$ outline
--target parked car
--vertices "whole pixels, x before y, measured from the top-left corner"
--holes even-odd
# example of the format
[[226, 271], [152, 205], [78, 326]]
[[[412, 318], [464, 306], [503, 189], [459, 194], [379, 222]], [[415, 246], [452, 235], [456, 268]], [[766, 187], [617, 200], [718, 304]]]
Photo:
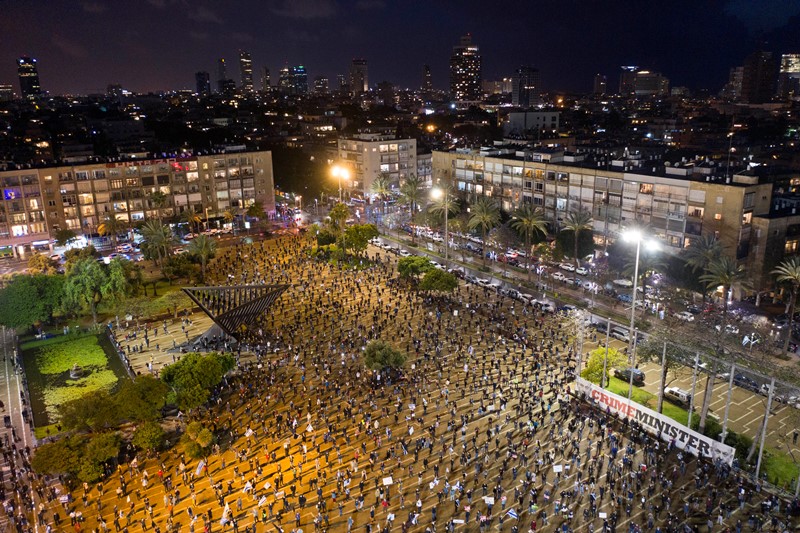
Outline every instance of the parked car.
[[576, 270], [575, 266], [569, 263], [560, 263], [559, 268], [566, 271], [573, 272]]
[[613, 327], [611, 331], [610, 336], [618, 340], [625, 342], [630, 342], [630, 338], [628, 333], [628, 329], [620, 327]]
[[679, 405], [688, 405], [691, 401], [691, 393], [677, 387], [669, 387], [664, 390], [664, 397], [670, 400]]
[[559, 272], [555, 272], [552, 276], [553, 279], [559, 281], [564, 281], [567, 279], [568, 279], [563, 273]]
[[582, 276], [588, 275], [589, 271], [584, 267], [580, 267], [576, 269], [575, 268], [575, 273], [579, 275], [584, 275]]
[[622, 287], [630, 288], [633, 284], [631, 280], [625, 279], [617, 279], [612, 282], [615, 285]]
[[633, 384], [639, 386], [644, 385], [645, 380], [645, 376], [644, 372], [638, 369], [629, 367], [622, 369], [614, 369], [614, 376], [619, 379], [627, 382], [631, 380], [631, 374], [633, 374]]
[[[739, 333], [739, 328], [736, 326], [732, 324], [726, 324], [725, 327], [725, 333], [727, 334], [731, 334], [735, 335]], [[722, 328], [720, 324], [715, 326], [716, 331], [721, 331]]]
[[695, 320], [695, 319], [694, 315], [687, 311], [682, 311], [684, 312], [679, 312], [674, 315], [676, 319], [682, 320], [687, 322], [691, 322]]

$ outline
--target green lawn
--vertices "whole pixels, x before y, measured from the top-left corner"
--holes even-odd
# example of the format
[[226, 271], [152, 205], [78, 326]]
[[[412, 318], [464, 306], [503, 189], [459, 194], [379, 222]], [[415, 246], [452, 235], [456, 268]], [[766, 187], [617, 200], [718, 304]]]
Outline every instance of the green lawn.
[[[682, 424], [686, 424], [688, 416], [688, 410], [676, 405], [665, 399], [663, 403], [662, 412], [664, 415]], [[633, 386], [632, 400], [653, 410], [657, 410], [657, 404], [658, 400], [657, 396], [641, 388]], [[629, 387], [629, 383], [612, 376], [610, 377], [607, 389], [614, 393], [627, 398]], [[699, 418], [698, 414], [695, 412], [693, 418]]]

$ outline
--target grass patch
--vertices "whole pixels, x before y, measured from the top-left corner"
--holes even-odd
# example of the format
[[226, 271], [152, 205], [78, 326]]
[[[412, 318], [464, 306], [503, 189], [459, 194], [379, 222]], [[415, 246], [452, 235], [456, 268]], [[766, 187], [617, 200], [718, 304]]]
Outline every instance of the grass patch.
[[38, 426], [34, 428], [34, 435], [36, 439], [40, 440], [48, 437], [53, 436], [59, 433], [57, 426], [57, 424], [50, 424], [52, 425]]
[[791, 457], [785, 454], [765, 449], [764, 454], [763, 470], [769, 482], [779, 487], [791, 490], [793, 481], [797, 480], [800, 473], [800, 467], [793, 461]]
[[96, 338], [96, 334], [88, 332], [80, 333], [73, 333], [67, 336], [64, 336], [61, 330], [54, 329], [51, 333], [56, 335], [45, 339], [37, 339], [33, 336], [26, 337], [29, 339], [22, 342], [20, 348], [23, 352], [29, 350], [62, 343], [68, 340], [78, 340], [85, 337], [89, 337]]
[[60, 374], [68, 371], [76, 364], [86, 369], [93, 369], [97, 367], [104, 367], [108, 361], [106, 353], [99, 344], [97, 335], [85, 335], [74, 337], [46, 339], [40, 344], [28, 347], [28, 349], [34, 347], [38, 349], [36, 355], [36, 365], [40, 373], [46, 375]]

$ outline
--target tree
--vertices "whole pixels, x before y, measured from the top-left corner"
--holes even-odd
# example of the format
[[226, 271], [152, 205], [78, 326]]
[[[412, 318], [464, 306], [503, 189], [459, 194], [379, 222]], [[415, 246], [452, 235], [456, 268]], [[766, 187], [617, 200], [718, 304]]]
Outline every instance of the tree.
[[88, 246], [83, 248], [75, 248], [68, 250], [64, 253], [64, 259], [65, 263], [64, 268], [68, 276], [73, 266], [84, 259], [97, 259], [100, 255], [92, 245]]
[[31, 274], [42, 274], [49, 275], [56, 274], [58, 269], [58, 263], [47, 255], [41, 254], [33, 254], [28, 261], [28, 272]]
[[[717, 260], [722, 256], [724, 249], [720, 240], [713, 235], [705, 235], [694, 239], [683, 255], [686, 264], [690, 266], [695, 273], [705, 271], [711, 263]], [[707, 293], [707, 288], [703, 284], [702, 291], [704, 301]]]
[[209, 260], [215, 257], [217, 249], [217, 241], [207, 235], [201, 234], [193, 239], [188, 246], [188, 252], [190, 255], [199, 259], [201, 266], [201, 278], [205, 280], [205, 274], [206, 266]]
[[135, 429], [132, 440], [132, 444], [138, 448], [149, 452], [156, 451], [164, 445], [165, 437], [165, 433], [160, 424], [154, 421], [148, 421], [141, 424]]
[[372, 192], [378, 196], [380, 201], [381, 201], [390, 193], [391, 189], [391, 180], [390, 176], [386, 173], [381, 172], [373, 181], [372, 186]]
[[190, 208], [188, 207], [180, 214], [180, 220], [188, 225], [190, 232], [198, 233], [199, 226], [202, 221], [199, 215]]
[[164, 259], [170, 255], [174, 241], [174, 237], [171, 229], [167, 226], [158, 220], [150, 220], [145, 223], [141, 230], [143, 241], [140, 248], [147, 259], [152, 259], [157, 266], [162, 266]]
[[194, 353], [185, 354], [179, 361], [164, 368], [161, 372], [161, 379], [175, 390], [178, 407], [184, 410], [190, 410], [200, 406], [208, 400], [211, 390], [220, 383], [225, 374], [234, 368], [234, 360], [232, 354], [220, 354], [211, 352], [206, 354]]
[[149, 375], [140, 375], [134, 380], [125, 380], [114, 396], [114, 400], [118, 414], [122, 419], [137, 422], [153, 421], [159, 417], [161, 408], [165, 405], [169, 387], [165, 382]]
[[260, 202], [256, 201], [249, 205], [246, 211], [246, 214], [248, 217], [260, 219], [265, 217], [265, 213], [263, 205]]
[[[115, 432], [102, 432], [92, 436], [86, 446], [83, 459], [84, 463], [89, 463], [93, 465], [100, 465], [105, 462], [114, 459], [118, 456], [121, 442], [119, 435]], [[99, 474], [102, 475], [102, 469]], [[91, 481], [100, 477], [98, 476]]]
[[402, 369], [406, 362], [406, 356], [386, 342], [381, 340], [375, 340], [366, 345], [364, 352], [364, 361], [367, 368], [377, 372], [381, 372], [385, 371], [396, 374]]
[[515, 211], [511, 221], [511, 227], [523, 237], [525, 243], [526, 261], [526, 269], [528, 272], [528, 280], [530, 281], [532, 271], [530, 267], [530, 259], [532, 255], [531, 241], [535, 234], [547, 235], [547, 224], [544, 217], [544, 213], [542, 209], [538, 207], [533, 207], [530, 203], [525, 203]]
[[457, 288], [458, 284], [458, 280], [455, 275], [437, 268], [433, 268], [426, 272], [419, 286], [419, 289], [425, 291], [451, 292]]
[[163, 275], [168, 279], [170, 283], [174, 280], [183, 278], [188, 279], [194, 276], [197, 271], [196, 265], [191, 262], [187, 254], [171, 255], [163, 261], [161, 269]]
[[215, 439], [213, 432], [202, 425], [202, 423], [196, 421], [188, 424], [182, 439], [188, 456], [195, 459], [203, 458], [207, 457], [211, 447]]
[[407, 257], [401, 257], [398, 261], [397, 265], [398, 271], [401, 277], [409, 279], [418, 277], [422, 274], [427, 272], [433, 268], [433, 266], [428, 258], [420, 256], [411, 256]]
[[[614, 348], [608, 348], [608, 355], [606, 361], [606, 348], [602, 347], [598, 347], [590, 353], [584, 369], [581, 373], [581, 377], [595, 384], [600, 384], [602, 379], [607, 385], [609, 373], [612, 368], [623, 366], [627, 364], [627, 356]], [[603, 378], [603, 369], [605, 365], [606, 371], [606, 375], [604, 381]]]
[[[417, 175], [412, 173], [401, 185], [399, 190], [400, 194], [401, 202], [409, 207], [409, 220], [413, 220], [413, 216], [416, 211], [423, 194], [423, 190], [421, 189], [422, 181]], [[412, 244], [414, 243], [416, 234], [412, 231]]]
[[101, 222], [98, 226], [98, 233], [103, 236], [110, 236], [114, 247], [117, 247], [119, 233], [123, 231], [127, 228], [127, 222], [123, 219], [118, 217], [112, 213], [104, 216]]
[[794, 321], [794, 314], [798, 291], [800, 288], [800, 257], [794, 256], [781, 262], [771, 273], [776, 276], [777, 283], [785, 283], [790, 285], [790, 296], [788, 314], [789, 319], [788, 330], [783, 345], [783, 353], [787, 352], [792, 335]]
[[150, 207], [156, 209], [156, 219], [160, 221], [161, 219], [161, 211], [165, 205], [167, 205], [169, 199], [167, 195], [160, 190], [154, 190], [149, 195], [149, 199]]
[[223, 217], [226, 223], [230, 224], [234, 227], [236, 227], [235, 222], [239, 212], [238, 208], [232, 206], [223, 212]]
[[89, 394], [63, 404], [58, 407], [59, 418], [64, 428], [72, 430], [96, 432], [113, 427], [119, 422], [120, 417], [116, 404], [109, 391], [101, 390], [92, 394]]
[[[652, 362], [661, 367], [661, 373], [659, 383], [659, 398], [657, 409], [659, 413], [663, 413], [663, 393], [665, 389], [671, 382], [680, 377], [680, 373], [685, 369], [687, 364], [694, 361], [695, 354], [689, 352], [682, 347], [671, 341], [675, 331], [668, 328], [659, 328], [648, 336], [644, 342], [638, 345], [637, 352], [638, 359], [643, 362]], [[670, 372], [673, 379], [667, 379]], [[672, 320], [677, 321], [677, 319], [667, 319]], [[666, 346], [666, 352], [663, 351]]]
[[350, 226], [346, 228], [342, 239], [343, 249], [351, 248], [356, 255], [363, 253], [366, 249], [370, 240], [378, 236], [378, 232], [377, 227], [373, 224], [360, 224]]
[[[735, 260], [725, 254], [707, 264], [706, 273], [700, 276], [700, 281], [704, 282], [709, 289], [714, 290], [721, 286], [723, 290], [723, 312], [718, 339], [723, 334], [727, 325], [728, 303], [728, 293], [735, 288], [743, 288], [749, 286], [747, 275], [744, 267], [736, 264]], [[713, 367], [706, 377], [706, 386], [701, 413], [699, 427], [700, 433], [704, 431], [717, 371]], [[718, 351], [722, 350], [718, 342]]]
[[139, 290], [143, 285], [143, 276], [141, 267], [136, 263], [118, 256], [109, 263], [108, 270], [110, 282], [119, 286], [121, 290], [121, 294], [128, 297], [138, 294]]
[[433, 199], [428, 207], [428, 211], [439, 219], [440, 223], [444, 221], [445, 212], [447, 212], [448, 219], [454, 215], [457, 215], [460, 211], [460, 205], [457, 198], [453, 195], [451, 191], [443, 191], [442, 195], [438, 198]]
[[74, 434], [34, 448], [34, 454], [30, 464], [37, 473], [51, 475], [59, 475], [64, 474], [76, 476], [79, 471], [83, 453], [88, 437], [81, 434]]
[[471, 230], [480, 229], [484, 246], [484, 253], [481, 255], [484, 269], [486, 265], [486, 234], [500, 222], [500, 211], [495, 201], [488, 197], [480, 197], [471, 207], [471, 213], [468, 226]]
[[58, 246], [63, 247], [67, 246], [73, 242], [77, 238], [77, 234], [73, 230], [66, 228], [62, 228], [55, 232], [54, 240]]
[[63, 304], [65, 311], [84, 310], [88, 309], [91, 313], [94, 325], [97, 325], [97, 307], [104, 298], [117, 296], [122, 287], [115, 281], [111, 281], [105, 268], [92, 259], [83, 259], [75, 265], [67, 275], [64, 292]]
[[580, 266], [579, 246], [578, 245], [580, 233], [584, 231], [592, 229], [592, 219], [591, 212], [582, 208], [577, 211], [573, 211], [568, 214], [563, 224], [562, 231], [568, 231], [572, 232], [574, 240], [574, 251], [573, 256], [575, 259], [577, 265]]
[[346, 205], [342, 203], [338, 203], [329, 211], [330, 225], [331, 228], [337, 236], [343, 234], [345, 223], [350, 214]]
[[0, 323], [8, 327], [24, 331], [35, 325], [49, 321], [52, 317], [54, 311], [60, 307], [65, 279], [63, 276], [28, 275], [21, 275], [13, 278], [11, 282], [4, 288], [0, 290]]

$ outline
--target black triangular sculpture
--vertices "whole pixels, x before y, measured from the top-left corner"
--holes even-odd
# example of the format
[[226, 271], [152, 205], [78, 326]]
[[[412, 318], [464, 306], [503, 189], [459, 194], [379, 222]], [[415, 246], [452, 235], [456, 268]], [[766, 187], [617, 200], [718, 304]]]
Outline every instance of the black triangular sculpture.
[[290, 285], [250, 285], [207, 287], [185, 287], [181, 289], [226, 333], [238, 340], [243, 328], [251, 326], [277, 299]]

